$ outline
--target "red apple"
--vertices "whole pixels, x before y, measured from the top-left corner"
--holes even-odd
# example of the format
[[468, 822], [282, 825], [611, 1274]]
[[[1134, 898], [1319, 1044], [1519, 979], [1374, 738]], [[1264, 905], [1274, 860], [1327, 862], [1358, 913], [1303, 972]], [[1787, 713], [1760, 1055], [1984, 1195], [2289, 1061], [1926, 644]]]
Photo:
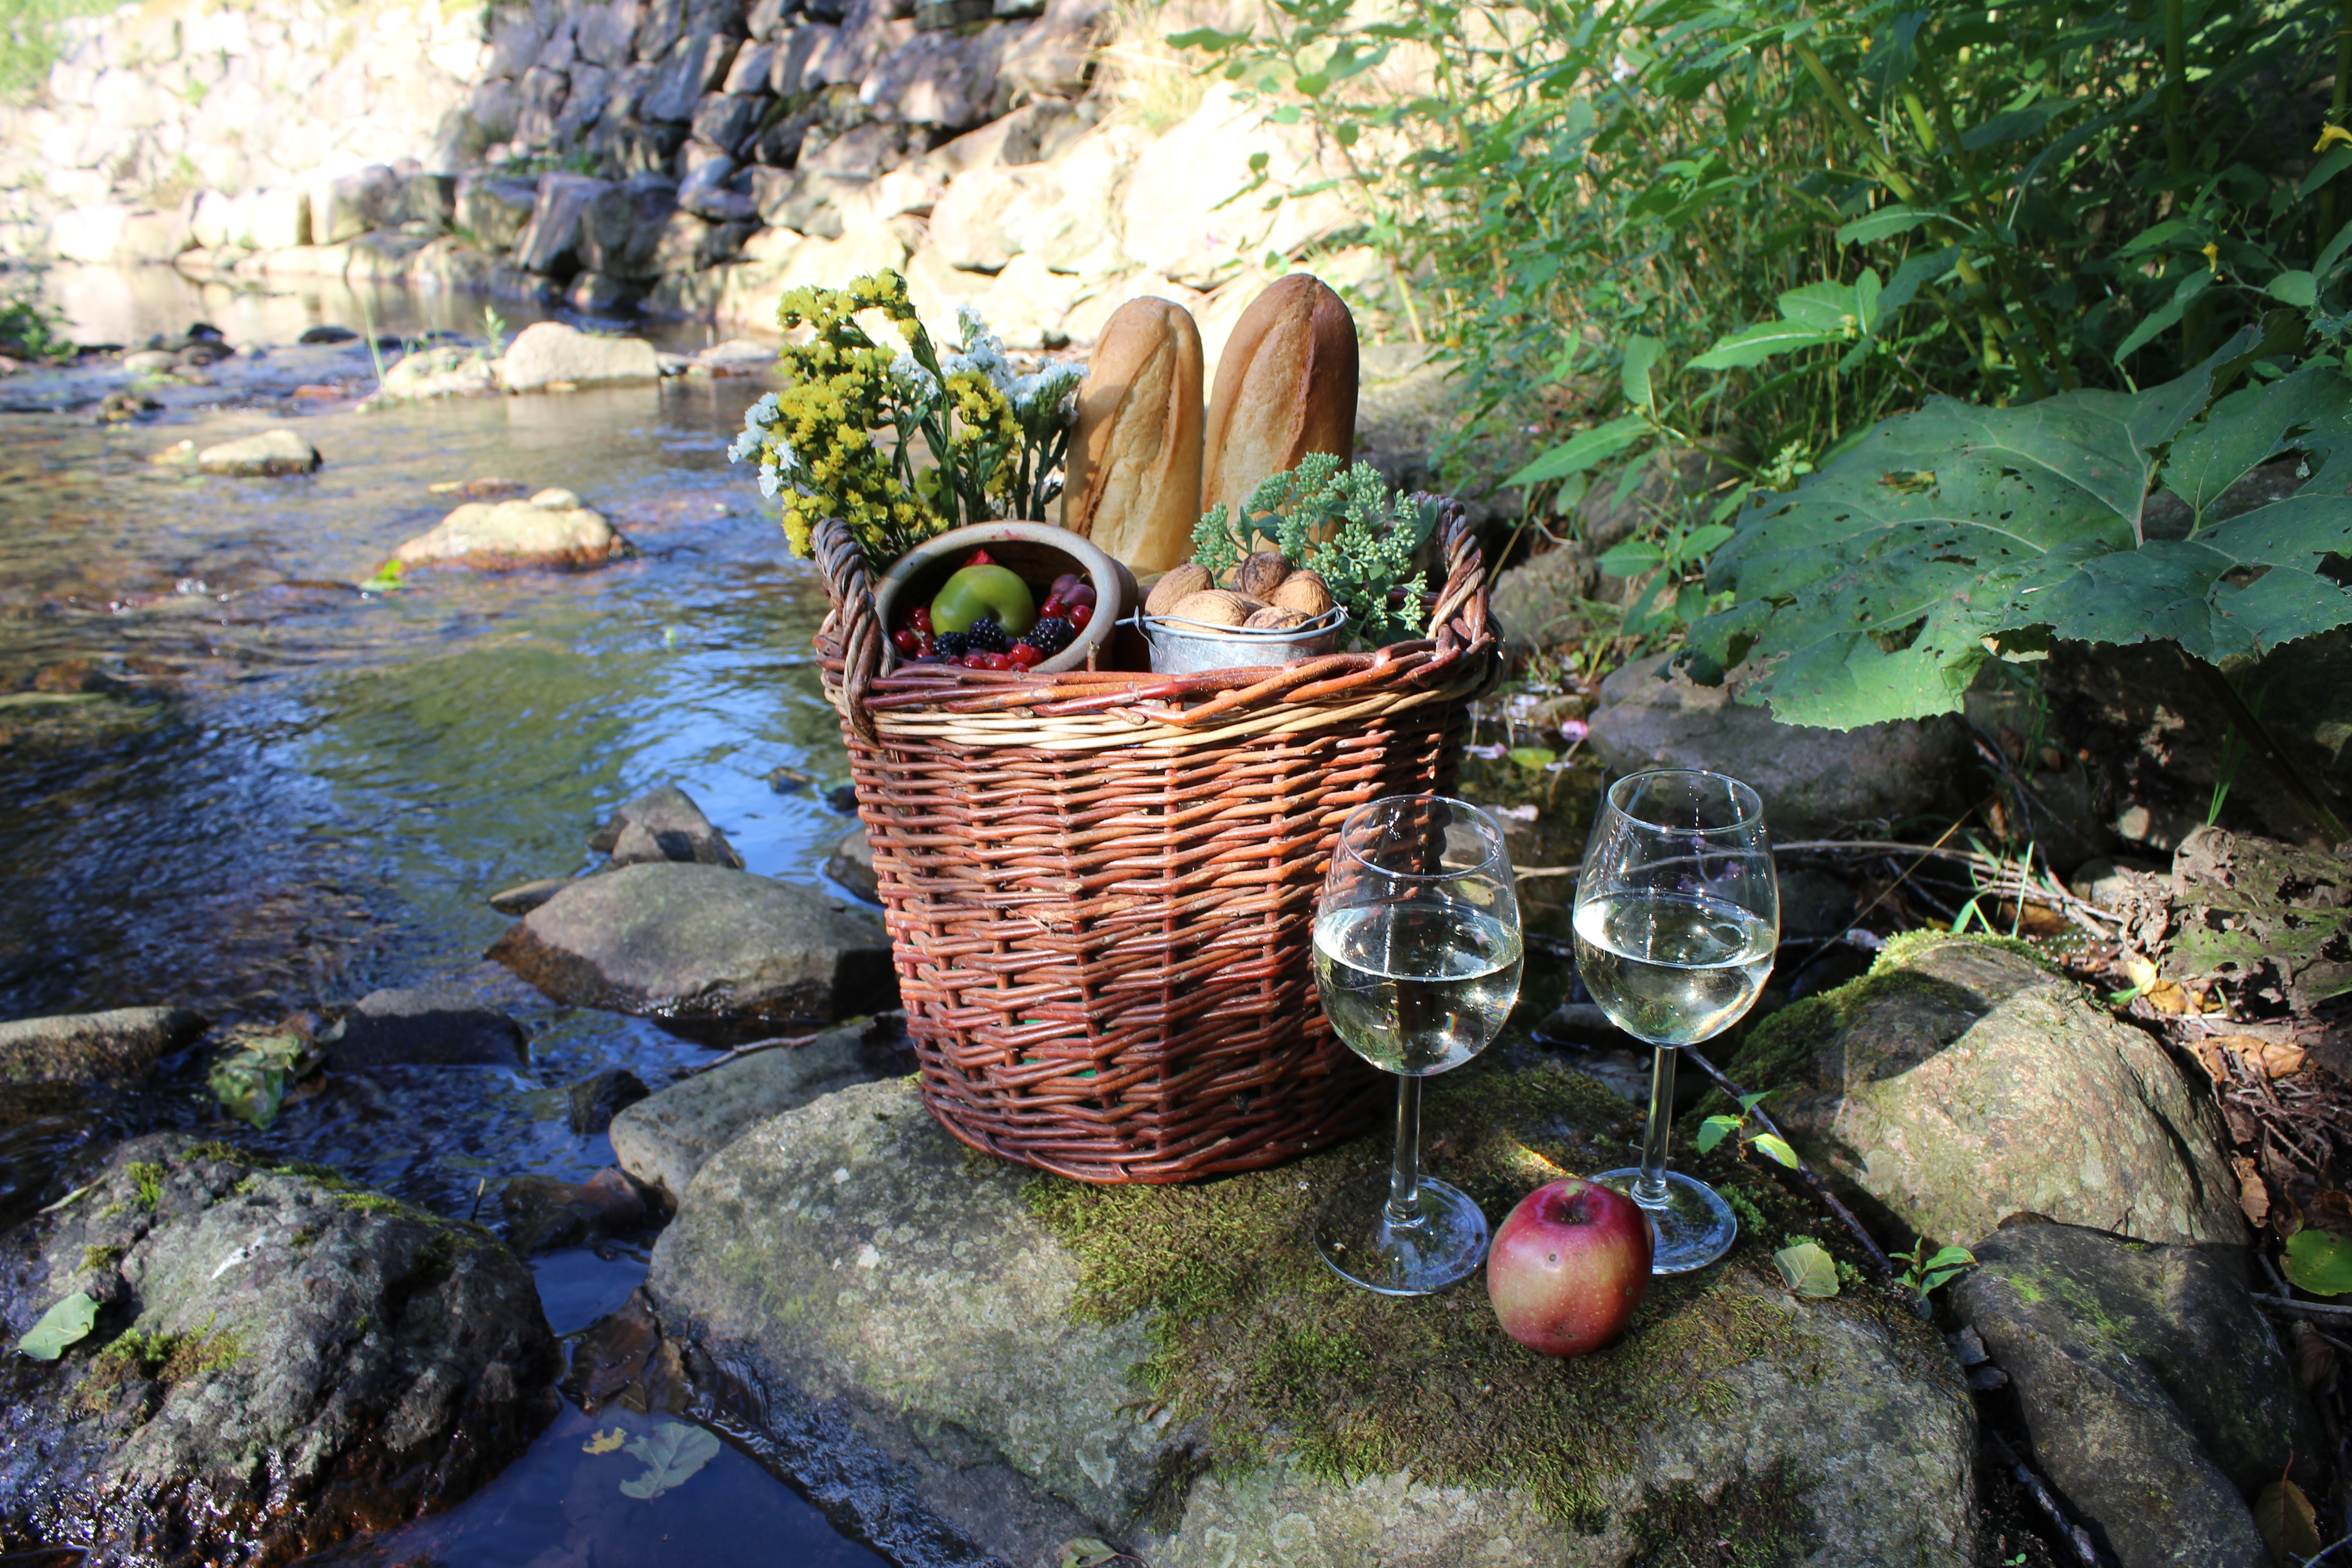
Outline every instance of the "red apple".
[[1559, 1357], [1585, 1354], [1607, 1343], [1620, 1332], [1643, 1299], [1652, 1278], [1653, 1239], [1648, 1218], [1632, 1198], [1572, 1175], [1547, 1184], [1522, 1199], [1495, 1235], [1486, 1265], [1489, 1299], [1503, 1330], [1519, 1343], [1542, 1354]]

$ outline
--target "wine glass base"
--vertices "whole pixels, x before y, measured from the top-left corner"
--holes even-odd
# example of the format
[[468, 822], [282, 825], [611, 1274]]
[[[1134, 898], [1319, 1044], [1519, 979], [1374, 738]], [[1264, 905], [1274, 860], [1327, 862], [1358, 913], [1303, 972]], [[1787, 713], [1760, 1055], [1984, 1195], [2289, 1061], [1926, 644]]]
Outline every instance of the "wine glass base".
[[1477, 1205], [1459, 1190], [1424, 1176], [1419, 1181], [1413, 1221], [1406, 1225], [1391, 1225], [1386, 1211], [1391, 1184], [1385, 1170], [1351, 1178], [1330, 1198], [1316, 1226], [1315, 1239], [1322, 1260], [1340, 1277], [1376, 1292], [1398, 1297], [1440, 1293], [1475, 1272], [1490, 1240], [1488, 1226]]
[[1653, 1275], [1672, 1275], [1690, 1272], [1714, 1263], [1728, 1251], [1738, 1237], [1738, 1219], [1721, 1196], [1704, 1183], [1673, 1171], [1664, 1173], [1668, 1194], [1663, 1206], [1643, 1203], [1633, 1190], [1641, 1173], [1637, 1168], [1624, 1168], [1598, 1173], [1588, 1179], [1634, 1198], [1652, 1221], [1654, 1246]]

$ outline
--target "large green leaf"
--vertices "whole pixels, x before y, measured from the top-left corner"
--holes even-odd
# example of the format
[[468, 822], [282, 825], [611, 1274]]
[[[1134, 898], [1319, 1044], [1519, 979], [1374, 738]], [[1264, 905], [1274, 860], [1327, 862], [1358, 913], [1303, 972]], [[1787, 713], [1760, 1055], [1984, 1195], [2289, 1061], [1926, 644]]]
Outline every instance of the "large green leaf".
[[[2213, 663], [2247, 658], [2352, 620], [2352, 595], [2319, 570], [2325, 556], [2352, 554], [2352, 384], [2334, 367], [2317, 364], [2214, 402], [2211, 397], [2268, 340], [2252, 328], [2189, 375], [2136, 395], [2085, 391], [2005, 410], [1940, 401], [1877, 426], [1790, 493], [1758, 495], [1709, 563], [1707, 587], [1737, 600], [1694, 628], [1693, 646], [1712, 665], [1740, 669], [1744, 700], [1767, 703], [1782, 721], [1838, 728], [1956, 710], [1979, 667], [1999, 648], [2063, 640], [2126, 644], [2165, 638]], [[2220, 494], [2258, 463], [2294, 451], [2306, 479], [2298, 493], [2218, 522], [2211, 521]], [[2158, 482], [2191, 510], [2189, 538], [2144, 539], [2147, 497]]]
[[1619, 453], [1646, 434], [1649, 426], [1640, 416], [1625, 416], [1575, 435], [1568, 441], [1537, 458], [1506, 480], [1506, 487], [1520, 487], [1585, 472]]
[[56, 1361], [67, 1348], [88, 1335], [94, 1326], [97, 1306], [93, 1299], [79, 1291], [71, 1293], [54, 1304], [17, 1342], [17, 1351], [31, 1358], [43, 1361]]

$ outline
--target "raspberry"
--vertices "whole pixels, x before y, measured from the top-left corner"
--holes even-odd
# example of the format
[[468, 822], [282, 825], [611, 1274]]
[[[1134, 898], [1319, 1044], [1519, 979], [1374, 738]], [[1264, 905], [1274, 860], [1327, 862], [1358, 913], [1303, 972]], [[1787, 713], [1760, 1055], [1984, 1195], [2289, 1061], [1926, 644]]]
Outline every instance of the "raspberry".
[[951, 662], [960, 659], [969, 647], [968, 633], [942, 632], [933, 637], [933, 652]]
[[1001, 654], [1008, 651], [1011, 642], [995, 616], [982, 615], [971, 623], [965, 635], [965, 646], [970, 650]]
[[1049, 616], [1037, 620], [1020, 639], [1021, 643], [1034, 649], [1043, 657], [1050, 658], [1065, 650], [1070, 644], [1075, 634], [1070, 622], [1061, 617]]

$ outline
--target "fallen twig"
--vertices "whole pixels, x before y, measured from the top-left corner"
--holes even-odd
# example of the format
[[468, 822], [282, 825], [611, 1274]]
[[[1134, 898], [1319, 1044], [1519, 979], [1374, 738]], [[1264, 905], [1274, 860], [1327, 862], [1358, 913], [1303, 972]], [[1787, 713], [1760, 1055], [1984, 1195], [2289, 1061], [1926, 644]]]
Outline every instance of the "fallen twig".
[[2257, 1303], [2286, 1315], [2304, 1317], [2322, 1321], [2352, 1320], [2352, 1306], [2339, 1306], [2298, 1300], [2286, 1297], [2253, 1292], [2251, 1298]]
[[690, 1078], [730, 1064], [751, 1055], [769, 1050], [798, 1047], [811, 1044], [820, 1037], [816, 1033], [802, 1036], [776, 1037], [752, 1042], [732, 1048], [719, 1058], [688, 1069], [680, 1077]]
[[[1803, 1184], [1808, 1194], [1842, 1221], [1854, 1237], [1883, 1282], [1894, 1283], [1900, 1279], [1899, 1272], [1853, 1212], [1835, 1196], [1821, 1177], [1800, 1158], [1790, 1173]], [[1736, 1104], [1744, 1100], [1744, 1090], [1695, 1048], [1686, 1045], [1681, 1047], [1686, 1058], [1706, 1074]], [[1759, 1103], [1748, 1110], [1768, 1134], [1788, 1142], [1785, 1136]]]
[[2014, 1450], [1998, 1432], [1989, 1427], [1980, 1428], [1988, 1444], [2052, 1523], [2060, 1536], [2072, 1547], [2078, 1561], [2086, 1568], [2106, 1568], [2107, 1560], [2097, 1549], [2085, 1530], [2070, 1519], [2044, 1481]]

